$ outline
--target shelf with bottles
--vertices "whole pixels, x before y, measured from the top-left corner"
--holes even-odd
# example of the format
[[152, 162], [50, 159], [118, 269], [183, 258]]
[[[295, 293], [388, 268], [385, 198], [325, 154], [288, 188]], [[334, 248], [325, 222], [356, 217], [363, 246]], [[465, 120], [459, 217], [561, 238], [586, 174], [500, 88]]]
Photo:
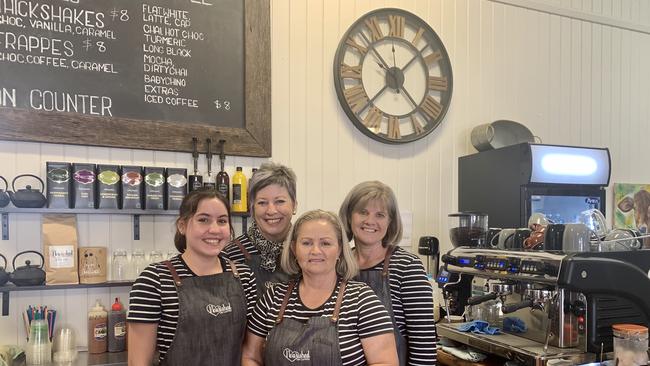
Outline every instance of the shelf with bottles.
[[133, 209], [87, 209], [49, 208], [26, 208], [6, 207], [0, 209], [2, 225], [2, 240], [9, 240], [9, 213], [26, 214], [32, 213], [45, 214], [107, 214], [132, 215], [133, 219], [133, 228], [134, 240], [140, 240], [140, 215], [166, 215], [173, 216], [178, 215], [178, 210], [155, 210]]
[[109, 281], [100, 283], [86, 284], [81, 283], [77, 284], [40, 285], [34, 286], [18, 286], [11, 284], [7, 284], [3, 286], [0, 286], [0, 293], [2, 293], [2, 316], [9, 316], [9, 292], [26, 291], [59, 290], [69, 289], [92, 288], [126, 287], [130, 287], [135, 282], [130, 280], [122, 280], [120, 281]]

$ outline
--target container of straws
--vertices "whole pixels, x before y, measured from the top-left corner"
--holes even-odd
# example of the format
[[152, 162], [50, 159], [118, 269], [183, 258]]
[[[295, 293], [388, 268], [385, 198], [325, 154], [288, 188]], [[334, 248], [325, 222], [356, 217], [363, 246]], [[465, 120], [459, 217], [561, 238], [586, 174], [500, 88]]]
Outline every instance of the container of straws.
[[24, 318], [28, 341], [26, 348], [26, 359], [27, 363], [36, 365], [50, 363], [51, 361], [51, 342], [56, 314], [56, 310], [49, 310], [45, 306], [34, 307], [30, 306], [24, 314]]

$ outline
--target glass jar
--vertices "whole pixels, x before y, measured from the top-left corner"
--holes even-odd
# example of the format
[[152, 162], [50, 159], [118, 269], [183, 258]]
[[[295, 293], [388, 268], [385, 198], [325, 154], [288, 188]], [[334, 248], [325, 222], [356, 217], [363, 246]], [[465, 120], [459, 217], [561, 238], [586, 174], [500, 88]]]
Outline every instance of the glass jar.
[[132, 279], [136, 279], [144, 270], [149, 263], [146, 259], [144, 251], [140, 249], [136, 249], [132, 251], [131, 262], [131, 268], [132, 266], [131, 277]]
[[163, 260], [163, 255], [162, 251], [158, 250], [152, 250], [149, 255], [149, 262], [151, 263], [155, 263], [162, 262]]
[[129, 279], [128, 268], [128, 262], [127, 251], [123, 249], [116, 249], [113, 251], [112, 266], [112, 274], [111, 279], [117, 281], [123, 281]]
[[644, 326], [632, 324], [614, 324], [612, 327], [614, 336], [613, 341], [615, 363], [619, 366], [631, 366], [646, 365], [648, 362], [648, 328]]

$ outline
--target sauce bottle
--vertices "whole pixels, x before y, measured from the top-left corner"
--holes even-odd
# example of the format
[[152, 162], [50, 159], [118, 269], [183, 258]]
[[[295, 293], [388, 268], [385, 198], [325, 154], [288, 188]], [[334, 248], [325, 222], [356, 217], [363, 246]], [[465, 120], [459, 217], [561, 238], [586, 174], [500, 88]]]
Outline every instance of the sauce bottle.
[[248, 211], [247, 204], [247, 177], [243, 174], [242, 167], [236, 167], [236, 172], [233, 176], [232, 180], [233, 182], [232, 189], [232, 211], [239, 213], [244, 213]]
[[122, 305], [119, 301], [119, 298], [116, 297], [111, 309], [111, 311], [108, 316], [108, 352], [121, 352], [125, 350], [126, 338], [126, 313]]
[[97, 299], [95, 306], [88, 312], [88, 353], [95, 354], [107, 352], [107, 318], [108, 314]]

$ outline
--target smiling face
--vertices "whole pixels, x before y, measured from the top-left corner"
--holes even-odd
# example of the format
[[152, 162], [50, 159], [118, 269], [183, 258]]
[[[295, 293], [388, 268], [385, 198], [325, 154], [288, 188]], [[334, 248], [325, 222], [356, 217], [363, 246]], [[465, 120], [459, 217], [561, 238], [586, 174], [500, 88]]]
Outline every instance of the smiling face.
[[276, 184], [272, 184], [259, 190], [254, 198], [253, 207], [253, 216], [258, 227], [266, 239], [273, 241], [283, 241], [288, 233], [291, 225], [291, 220], [296, 204], [291, 198], [286, 188]]
[[341, 253], [341, 245], [338, 241], [336, 232], [332, 224], [324, 219], [318, 219], [303, 223], [299, 228], [294, 246], [296, 260], [304, 275], [332, 275], [336, 276], [336, 268], [337, 260]]
[[351, 230], [353, 234], [355, 245], [370, 246], [377, 245], [381, 245], [383, 240], [386, 235], [390, 220], [389, 215], [383, 203], [378, 200], [370, 200], [365, 206], [353, 211], [351, 217]]
[[219, 255], [219, 254], [230, 240], [230, 227], [228, 217], [228, 211], [224, 203], [216, 198], [207, 198], [200, 201], [197, 207], [196, 213], [187, 220], [178, 223], [178, 230], [185, 235], [187, 248], [185, 253], [207, 258], [213, 258]]

